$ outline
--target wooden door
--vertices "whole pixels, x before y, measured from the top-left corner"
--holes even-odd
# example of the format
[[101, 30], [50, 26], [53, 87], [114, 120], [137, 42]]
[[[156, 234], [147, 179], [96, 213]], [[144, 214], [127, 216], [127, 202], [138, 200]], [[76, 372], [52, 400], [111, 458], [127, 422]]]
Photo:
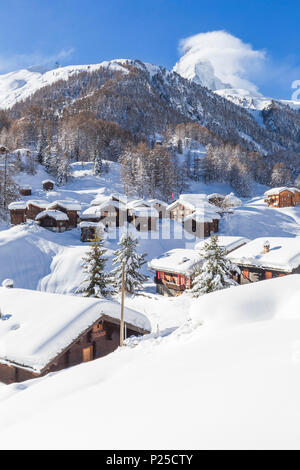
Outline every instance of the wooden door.
[[82, 350], [82, 362], [88, 362], [92, 360], [93, 360], [93, 346], [88, 346]]

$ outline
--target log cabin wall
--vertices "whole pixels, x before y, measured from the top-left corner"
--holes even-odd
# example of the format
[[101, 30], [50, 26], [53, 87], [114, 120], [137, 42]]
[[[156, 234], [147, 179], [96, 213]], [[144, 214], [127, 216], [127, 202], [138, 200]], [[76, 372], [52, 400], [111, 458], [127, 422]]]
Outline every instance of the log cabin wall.
[[298, 196], [296, 195], [292, 192], [288, 190], [284, 191], [283, 191], [279, 194], [269, 195], [265, 201], [266, 201], [269, 207], [276, 207], [280, 208], [287, 207], [292, 207], [300, 203], [300, 193]]
[[32, 194], [32, 190], [30, 189], [25, 188], [21, 188], [19, 192], [20, 192], [20, 195], [25, 196], [31, 196]]
[[77, 227], [78, 220], [78, 216], [77, 211], [73, 210], [69, 210], [63, 207], [59, 204], [57, 204], [53, 207], [51, 207], [52, 210], [56, 210], [64, 213], [68, 216], [69, 220], [68, 224], [67, 225], [68, 227], [73, 228]]
[[[111, 323], [107, 321], [99, 322], [82, 335], [68, 348], [48, 365], [46, 369], [40, 374], [35, 373], [14, 365], [0, 364], [0, 382], [7, 384], [29, 380], [46, 375], [51, 372], [59, 371], [72, 366], [78, 365], [84, 361], [84, 353], [90, 348], [90, 360], [101, 358], [111, 353], [119, 347], [120, 335], [120, 328], [118, 324]], [[139, 334], [135, 331], [127, 328], [127, 337]]]
[[39, 225], [44, 228], [57, 232], [61, 232], [66, 231], [69, 226], [69, 225], [68, 221], [58, 221], [51, 217], [47, 216], [46, 216], [39, 220]]
[[238, 283], [242, 285], [278, 277], [282, 277], [294, 273], [300, 274], [300, 266], [291, 273], [266, 268], [264, 269], [256, 267], [250, 267], [239, 265], [240, 271], [241, 269], [241, 274], [235, 277]]
[[42, 208], [36, 206], [30, 203], [29, 203], [27, 207], [26, 214], [26, 218], [28, 219], [35, 220], [37, 215], [42, 212], [46, 209], [46, 207]]
[[50, 182], [47, 182], [43, 183], [43, 190], [46, 191], [52, 191], [54, 188], [54, 183], [49, 181]]
[[21, 209], [17, 210], [11, 210], [10, 212], [11, 224], [14, 225], [18, 225], [26, 222], [26, 209]]

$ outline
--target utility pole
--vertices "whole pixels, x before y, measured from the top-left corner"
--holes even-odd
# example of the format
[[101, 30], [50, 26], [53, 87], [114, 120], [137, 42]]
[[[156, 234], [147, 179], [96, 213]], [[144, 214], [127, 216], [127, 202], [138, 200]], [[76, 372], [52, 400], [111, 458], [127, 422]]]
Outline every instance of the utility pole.
[[125, 261], [123, 261], [122, 264], [122, 282], [121, 301], [121, 312], [120, 331], [120, 344], [121, 348], [123, 346], [124, 338], [124, 310], [125, 290]]

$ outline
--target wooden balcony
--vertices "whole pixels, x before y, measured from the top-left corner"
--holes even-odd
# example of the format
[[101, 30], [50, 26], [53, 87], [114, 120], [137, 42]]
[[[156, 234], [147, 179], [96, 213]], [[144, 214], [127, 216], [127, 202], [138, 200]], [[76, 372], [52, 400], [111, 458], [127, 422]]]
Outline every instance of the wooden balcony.
[[184, 285], [179, 285], [173, 282], [169, 282], [165, 280], [159, 279], [156, 277], [155, 276], [154, 281], [156, 284], [160, 284], [164, 285], [170, 289], [171, 289], [182, 292], [186, 289], [186, 286]]

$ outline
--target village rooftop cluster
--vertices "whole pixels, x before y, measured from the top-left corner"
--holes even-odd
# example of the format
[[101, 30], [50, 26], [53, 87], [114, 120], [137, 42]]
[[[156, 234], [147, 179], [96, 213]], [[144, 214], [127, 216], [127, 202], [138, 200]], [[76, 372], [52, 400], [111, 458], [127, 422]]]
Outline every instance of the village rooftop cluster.
[[[80, 226], [81, 242], [94, 241], [101, 231], [122, 226], [127, 223], [131, 224], [139, 231], [158, 231], [160, 221], [168, 219], [180, 224], [198, 240], [191, 249], [181, 248], [168, 251], [148, 263], [149, 270], [153, 270], [157, 293], [167, 296], [177, 296], [191, 289], [195, 274], [203, 264], [203, 248], [219, 232], [219, 221], [224, 214], [230, 214], [243, 203], [233, 194], [224, 195], [184, 194], [170, 204], [157, 199], [147, 200], [128, 199], [120, 194], [98, 195], [84, 211], [76, 200], [57, 200], [53, 201], [33, 199], [30, 185], [20, 189], [23, 200], [11, 203], [9, 207], [12, 225], [24, 224], [30, 221], [54, 232], [62, 232]], [[112, 300], [89, 299], [75, 296], [64, 296], [14, 288], [13, 282], [7, 279], [0, 290], [1, 305], [0, 318], [2, 325], [0, 336], [2, 346], [0, 362], [0, 380], [5, 383], [19, 382], [101, 357], [115, 350], [119, 345], [120, 317], [120, 305]], [[252, 241], [245, 237], [221, 235], [217, 243], [226, 251], [226, 256], [237, 268], [237, 272], [232, 272], [233, 279], [240, 284], [246, 284], [296, 273], [300, 273], [300, 251], [298, 238], [282, 237], [257, 238]], [[265, 194], [267, 204], [274, 209], [298, 205], [300, 201], [300, 192], [293, 188], [274, 188]], [[150, 334], [151, 325], [144, 315], [132, 309], [125, 309], [125, 320], [126, 336]], [[54, 190], [54, 182], [46, 179], [43, 183], [43, 190], [48, 193]], [[43, 317], [39, 314], [42, 305]]]

